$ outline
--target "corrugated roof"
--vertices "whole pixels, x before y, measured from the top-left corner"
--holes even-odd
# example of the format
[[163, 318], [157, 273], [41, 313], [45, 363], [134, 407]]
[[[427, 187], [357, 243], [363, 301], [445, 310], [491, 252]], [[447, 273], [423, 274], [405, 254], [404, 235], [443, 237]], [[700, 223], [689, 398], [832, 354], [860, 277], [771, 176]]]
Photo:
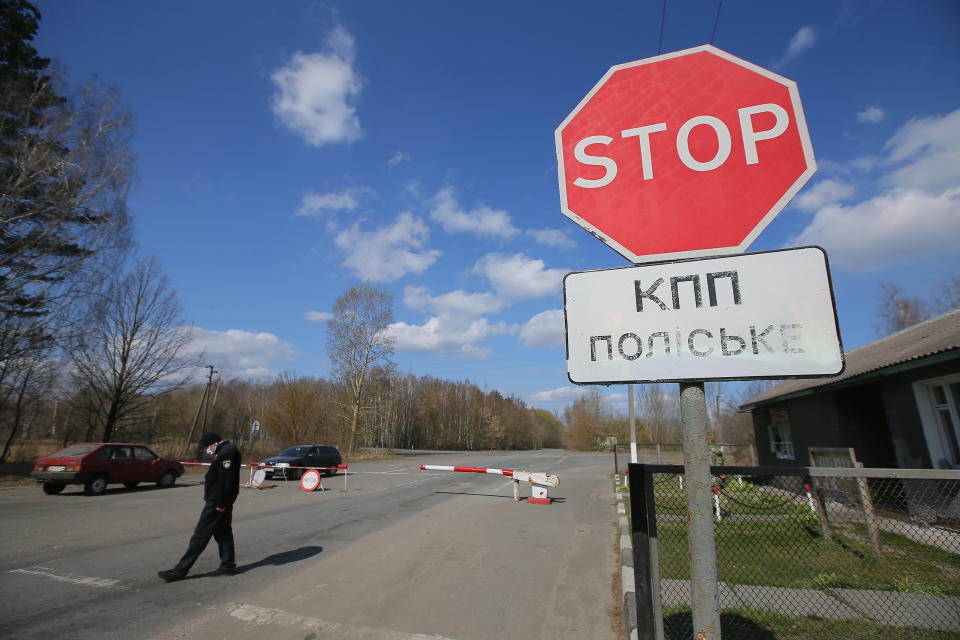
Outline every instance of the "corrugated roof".
[[953, 311], [845, 353], [846, 367], [842, 374], [828, 378], [786, 380], [767, 391], [756, 396], [742, 405], [746, 408], [802, 391], [825, 387], [892, 366], [960, 348], [960, 308]]

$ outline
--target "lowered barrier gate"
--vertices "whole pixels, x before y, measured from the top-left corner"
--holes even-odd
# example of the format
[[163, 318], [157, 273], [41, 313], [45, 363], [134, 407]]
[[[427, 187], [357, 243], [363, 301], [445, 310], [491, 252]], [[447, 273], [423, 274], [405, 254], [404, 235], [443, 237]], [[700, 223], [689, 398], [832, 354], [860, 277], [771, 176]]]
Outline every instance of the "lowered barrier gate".
[[478, 473], [500, 475], [511, 477], [513, 481], [514, 497], [515, 502], [520, 502], [519, 489], [520, 482], [526, 482], [531, 484], [531, 497], [527, 498], [527, 502], [537, 504], [550, 504], [551, 500], [548, 495], [548, 487], [559, 487], [559, 477], [542, 472], [529, 472], [518, 470], [490, 468], [461, 466], [431, 465], [420, 465], [419, 470], [431, 470]]
[[[299, 484], [302, 490], [309, 492], [318, 490], [323, 491], [320, 471], [331, 471], [335, 472], [342, 471], [344, 475], [344, 493], [347, 489], [346, 480], [348, 465], [342, 464], [332, 467], [283, 466], [258, 463], [241, 464], [241, 467], [249, 467], [250, 471], [249, 481], [241, 486], [248, 488], [263, 488], [266, 470], [281, 471], [286, 481], [286, 471], [290, 469], [301, 470]], [[210, 463], [180, 461], [184, 466], [210, 466]]]

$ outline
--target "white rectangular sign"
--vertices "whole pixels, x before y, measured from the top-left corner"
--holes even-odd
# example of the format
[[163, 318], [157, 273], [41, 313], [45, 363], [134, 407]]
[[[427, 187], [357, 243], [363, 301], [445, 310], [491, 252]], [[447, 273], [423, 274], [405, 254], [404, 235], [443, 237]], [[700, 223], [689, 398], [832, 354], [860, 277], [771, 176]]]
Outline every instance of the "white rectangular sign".
[[577, 384], [831, 376], [843, 372], [844, 362], [826, 256], [819, 246], [604, 270], [569, 273], [564, 280], [564, 300], [568, 378]]

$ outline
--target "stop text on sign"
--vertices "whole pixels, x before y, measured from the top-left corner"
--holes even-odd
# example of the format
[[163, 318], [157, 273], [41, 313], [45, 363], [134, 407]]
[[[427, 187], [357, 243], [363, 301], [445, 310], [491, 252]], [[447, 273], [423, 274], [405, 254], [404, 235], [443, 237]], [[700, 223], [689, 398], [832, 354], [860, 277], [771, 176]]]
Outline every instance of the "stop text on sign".
[[[686, 120], [678, 129], [672, 142], [681, 163], [691, 170], [701, 172], [714, 170], [721, 166], [729, 159], [733, 145], [731, 133], [724, 121], [713, 115], [699, 115]], [[787, 111], [778, 104], [769, 103], [744, 107], [737, 110], [739, 125], [739, 138], [742, 143], [743, 159], [747, 165], [756, 164], [760, 161], [757, 146], [758, 141], [773, 139], [783, 134], [787, 129], [789, 118]], [[619, 172], [618, 165], [613, 158], [602, 155], [588, 148], [597, 145], [610, 145], [615, 140], [607, 135], [590, 135], [577, 142], [574, 147], [574, 158], [582, 164], [603, 167], [606, 173], [600, 178], [590, 179], [579, 176], [572, 181], [575, 186], [588, 189], [601, 188], [613, 182]], [[659, 133], [669, 133], [667, 123], [662, 122], [622, 130], [619, 135], [623, 139], [635, 137], [639, 140], [639, 157], [643, 180], [652, 180], [655, 176], [651, 148], [651, 135]], [[712, 157], [706, 160], [696, 159], [691, 149], [690, 137], [697, 126], [711, 130], [716, 142], [716, 151]], [[763, 113], [771, 114], [774, 118], [773, 125], [767, 129], [757, 129], [752, 116]]]
[[570, 273], [564, 279], [568, 376], [572, 382], [586, 384], [633, 382], [829, 376], [841, 373], [844, 363], [825, 253], [818, 246], [797, 249], [606, 270]]
[[796, 83], [779, 75], [709, 45], [612, 66], [555, 130], [560, 206], [562, 213], [633, 263], [642, 263], [743, 253], [817, 170]]

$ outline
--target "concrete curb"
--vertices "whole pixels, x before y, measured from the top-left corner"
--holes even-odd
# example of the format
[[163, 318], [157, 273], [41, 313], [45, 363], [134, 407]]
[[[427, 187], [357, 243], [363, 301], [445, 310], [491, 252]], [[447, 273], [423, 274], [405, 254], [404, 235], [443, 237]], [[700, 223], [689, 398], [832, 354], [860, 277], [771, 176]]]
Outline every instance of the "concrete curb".
[[619, 487], [618, 479], [614, 478], [614, 491], [617, 502], [617, 511], [619, 519], [621, 582], [624, 627], [630, 640], [638, 640], [636, 602], [634, 567], [632, 540], [624, 503], [624, 494], [618, 491]]

